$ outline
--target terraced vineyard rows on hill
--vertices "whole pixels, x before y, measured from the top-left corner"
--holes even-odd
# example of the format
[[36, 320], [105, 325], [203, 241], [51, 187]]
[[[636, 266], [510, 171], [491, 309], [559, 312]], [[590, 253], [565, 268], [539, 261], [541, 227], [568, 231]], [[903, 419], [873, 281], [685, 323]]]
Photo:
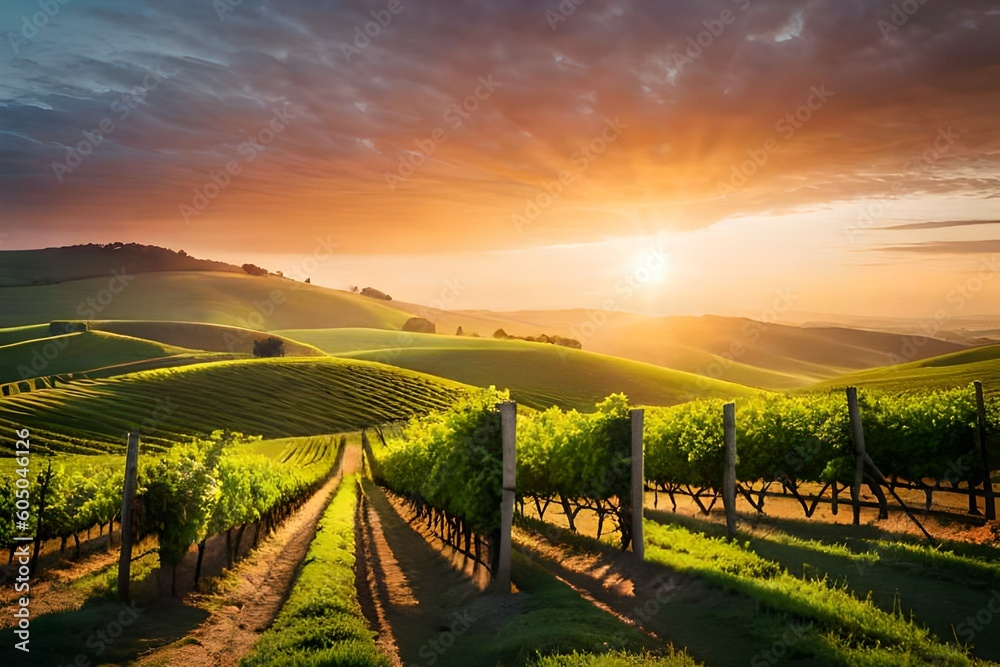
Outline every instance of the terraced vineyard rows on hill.
[[68, 386], [9, 397], [0, 401], [0, 429], [29, 428], [40, 450], [80, 453], [121, 452], [123, 433], [138, 429], [149, 446], [166, 447], [191, 435], [206, 435], [220, 428], [269, 437], [280, 437], [345, 431], [442, 407], [468, 390], [459, 384], [408, 371], [364, 363], [336, 359], [260, 360], [212, 363], [149, 371], [102, 380], [76, 382]]

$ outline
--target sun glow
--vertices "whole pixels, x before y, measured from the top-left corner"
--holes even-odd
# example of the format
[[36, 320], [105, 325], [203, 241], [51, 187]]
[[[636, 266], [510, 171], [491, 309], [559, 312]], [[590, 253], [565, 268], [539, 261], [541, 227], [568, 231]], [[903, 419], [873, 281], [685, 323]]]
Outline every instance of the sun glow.
[[665, 283], [669, 275], [670, 267], [669, 257], [661, 245], [653, 244], [638, 253], [633, 259], [629, 267], [629, 271], [635, 282], [640, 285], [661, 285]]

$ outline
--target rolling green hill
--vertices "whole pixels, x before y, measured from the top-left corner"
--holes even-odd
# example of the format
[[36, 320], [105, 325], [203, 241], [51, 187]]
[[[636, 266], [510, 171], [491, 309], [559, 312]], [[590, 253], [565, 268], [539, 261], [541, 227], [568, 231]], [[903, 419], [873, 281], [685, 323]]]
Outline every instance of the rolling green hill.
[[807, 390], [820, 390], [848, 386], [856, 386], [895, 392], [919, 389], [941, 389], [967, 386], [977, 379], [983, 382], [985, 392], [992, 395], [1000, 394], [1000, 345], [970, 349], [918, 361], [848, 374], [811, 386]]
[[0, 346], [0, 384], [28, 378], [84, 371], [189, 353], [193, 351], [145, 340], [103, 332], [89, 331], [42, 338]]
[[[651, 316], [634, 313], [590, 311], [579, 309], [540, 311], [429, 311], [423, 306], [393, 301], [390, 306], [427, 317], [438, 325], [438, 332], [453, 334], [459, 325], [467, 332], [475, 331], [487, 338], [500, 328], [513, 335], [557, 334], [581, 340], [584, 349], [738, 383], [775, 390], [785, 390], [802, 387], [846, 373], [886, 365], [905, 349], [906, 338], [900, 334], [830, 326], [804, 327], [762, 322], [744, 318], [712, 316]], [[919, 359], [961, 350], [966, 346], [953, 342], [931, 340], [917, 351]]]
[[310, 344], [341, 357], [377, 361], [482, 387], [493, 385], [510, 389], [513, 399], [531, 407], [546, 408], [553, 405], [591, 412], [595, 403], [614, 392], [625, 392], [634, 404], [672, 405], [700, 397], [741, 397], [757, 391], [744, 386], [624, 359], [540, 343], [360, 329], [335, 329], [331, 330], [284, 330], [281, 334]]
[[136, 273], [124, 287], [117, 283], [110, 285], [107, 278], [77, 280], [50, 285], [0, 287], [0, 300], [5, 305], [0, 312], [0, 327], [15, 327], [59, 319], [82, 320], [153, 320], [208, 323], [267, 330], [314, 327], [363, 327], [400, 329], [409, 317], [406, 313], [387, 307], [384, 302], [353, 294], [275, 277], [256, 277], [241, 273], [197, 272]]
[[[275, 334], [237, 327], [188, 322], [137, 321], [94, 321], [89, 323], [90, 329], [139, 338], [193, 350], [247, 354], [253, 354], [253, 343], [258, 340], [262, 340]], [[326, 356], [323, 351], [315, 347], [280, 336], [275, 336], [283, 340], [285, 357], [308, 356]]]
[[49, 324], [35, 324], [30, 325], [0, 329], [0, 346], [41, 338], [48, 336]]
[[[33, 449], [85, 453], [121, 453], [126, 432], [140, 429], [144, 442], [161, 448], [192, 435], [204, 435], [221, 428], [272, 438], [324, 434], [358, 429], [363, 426], [443, 407], [470, 388], [447, 380], [382, 365], [327, 357], [314, 359], [263, 359], [228, 361], [145, 371], [108, 379], [75, 382], [59, 388], [21, 394], [0, 400], [0, 428], [9, 433], [22, 428], [30, 429]], [[2, 446], [10, 452], [11, 439]]]
[[29, 250], [0, 251], [0, 286], [52, 284], [67, 281], [98, 277], [111, 278], [116, 271], [129, 275], [145, 272], [172, 271], [211, 271], [235, 273], [244, 273], [240, 267], [217, 261], [197, 259], [182, 253], [154, 246], [135, 244], [90, 244], [64, 247]]

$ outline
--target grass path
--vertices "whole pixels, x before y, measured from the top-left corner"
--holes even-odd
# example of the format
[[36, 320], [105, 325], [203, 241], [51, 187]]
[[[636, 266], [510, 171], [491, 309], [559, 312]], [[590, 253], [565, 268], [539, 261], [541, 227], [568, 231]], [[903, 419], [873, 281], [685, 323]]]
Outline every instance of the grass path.
[[348, 445], [340, 472], [332, 478], [270, 538], [234, 569], [228, 579], [238, 582], [235, 587], [217, 596], [212, 605], [216, 609], [194, 630], [182, 639], [145, 656], [136, 665], [153, 666], [185, 665], [186, 667], [236, 665], [268, 627], [282, 607], [297, 570], [309, 547], [318, 520], [344, 475], [356, 472], [360, 462], [360, 448], [356, 445]]
[[482, 590], [447, 557], [448, 548], [418, 532], [400, 514], [381, 490], [369, 481], [363, 484], [369, 507], [368, 521], [377, 542], [373, 562], [375, 591], [398, 648], [401, 665], [534, 665], [539, 655], [551, 656], [545, 665], [656, 665], [660, 667], [689, 667], [696, 664], [687, 655], [673, 653], [660, 642], [596, 605], [519, 551], [514, 550], [512, 578], [517, 594], [503, 596], [491, 589]]

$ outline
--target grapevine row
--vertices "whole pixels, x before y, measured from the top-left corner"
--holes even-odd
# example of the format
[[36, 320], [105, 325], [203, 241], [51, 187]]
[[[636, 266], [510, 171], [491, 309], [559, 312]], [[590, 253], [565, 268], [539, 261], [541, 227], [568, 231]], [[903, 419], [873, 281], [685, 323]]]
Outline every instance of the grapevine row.
[[[247, 527], [255, 527], [253, 541], [284, 519], [326, 479], [343, 450], [343, 438], [338, 448], [311, 442], [292, 464], [282, 465], [264, 455], [248, 453], [242, 445], [261, 439], [217, 431], [207, 439], [176, 445], [165, 454], [142, 460], [139, 471], [137, 502], [138, 535], [157, 535], [161, 564], [174, 571], [192, 544], [198, 544], [200, 562], [208, 536], [226, 533], [228, 565], [232, 565]], [[32, 509], [29, 526], [16, 529], [14, 522], [14, 491], [0, 487], [0, 546], [12, 553], [15, 535], [33, 534], [41, 541], [60, 537], [63, 549], [71, 536], [79, 547], [79, 535], [97, 525], [108, 525], [109, 548], [112, 527], [121, 512], [124, 472], [117, 466], [108, 465], [92, 471], [70, 470], [59, 464], [41, 469], [31, 485]], [[306, 455], [310, 461], [299, 460]]]
[[[380, 459], [380, 482], [409, 499], [419, 512], [433, 508], [478, 531], [493, 532], [499, 525], [501, 475], [500, 430], [496, 404], [507, 397], [493, 388], [456, 403], [450, 410], [411, 420], [400, 435], [391, 439]], [[626, 514], [630, 474], [628, 399], [619, 393], [608, 397], [590, 414], [554, 409], [519, 414], [517, 425], [517, 492], [523, 510], [525, 499], [534, 503], [540, 516], [552, 502], [560, 503], [571, 525], [581, 507], [595, 510], [600, 524], [609, 515], [628, 546]], [[867, 452], [894, 485], [929, 489], [981, 484], [985, 476], [978, 462], [977, 415], [974, 394], [965, 388], [914, 394], [861, 394]], [[841, 393], [796, 395], [763, 394], [737, 403], [738, 479], [747, 483], [780, 481], [795, 494], [798, 483], [852, 484], [855, 468], [855, 455], [847, 406]], [[724, 459], [723, 401], [703, 400], [666, 408], [646, 408], [644, 433], [645, 483], [651, 488], [673, 494], [685, 487], [698, 501], [702, 492], [714, 499], [721, 488]], [[990, 448], [996, 451], [1000, 429], [1000, 400], [987, 401], [987, 430]]]

